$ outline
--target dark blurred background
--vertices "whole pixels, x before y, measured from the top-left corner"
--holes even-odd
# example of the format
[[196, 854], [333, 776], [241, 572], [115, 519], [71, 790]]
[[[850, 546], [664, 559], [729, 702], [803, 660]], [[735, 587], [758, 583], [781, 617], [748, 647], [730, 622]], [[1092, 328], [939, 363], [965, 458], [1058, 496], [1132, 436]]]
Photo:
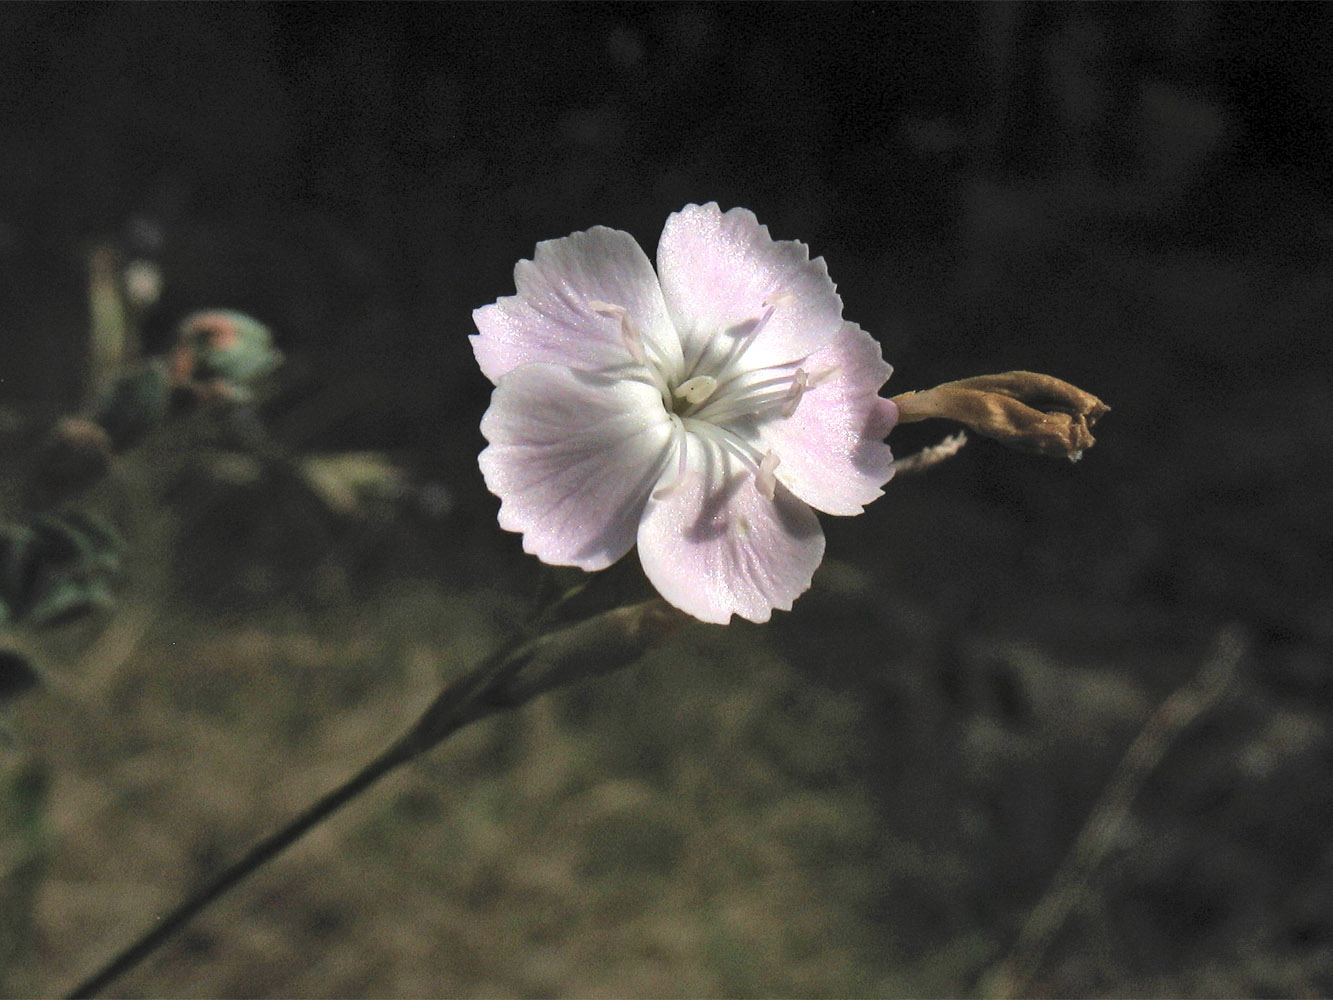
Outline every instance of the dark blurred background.
[[[1156, 703], [1193, 674], [1231, 624], [1247, 650], [1237, 687], [1163, 762], [1030, 989], [1043, 994], [1325, 995], [1333, 989], [1332, 544], [1328, 530], [1333, 222], [1333, 8], [1310, 4], [586, 4], [0, 5], [0, 403], [35, 423], [78, 405], [86, 378], [88, 252], [101, 243], [160, 268], [163, 294], [142, 321], [146, 350], [162, 350], [185, 312], [214, 305], [247, 311], [271, 325], [290, 361], [267, 415], [291, 449], [390, 453], [441, 502], [368, 536], [284, 523], [281, 499], [254, 491], [225, 519], [196, 526], [171, 604], [139, 651], [162, 672], [191, 634], [226, 663], [299, 635], [350, 656], [328, 614], [404, 656], [386, 621], [419, 631], [434, 664], [463, 627], [431, 599], [496, 626], [536, 572], [499, 528], [473, 461], [490, 388], [470, 358], [470, 310], [512, 291], [512, 266], [539, 241], [600, 224], [629, 230], [651, 253], [665, 216], [690, 201], [750, 207], [773, 232], [824, 255], [851, 317], [882, 341], [895, 392], [1013, 367], [1052, 373], [1098, 394], [1114, 408], [1079, 465], [1015, 455], [981, 440], [929, 475], [896, 483], [864, 517], [828, 524], [831, 560], [822, 584], [770, 628], [717, 631], [623, 687], [566, 696], [544, 732], [579, 758], [570, 787], [548, 777], [519, 796], [505, 767], [463, 769], [529, 805], [494, 819], [497, 828], [557, 831], [533, 859], [500, 848], [437, 886], [464, 925], [479, 913], [541, 910], [540, 932], [498, 916], [483, 939], [409, 947], [420, 912], [374, 924], [384, 898], [332, 894], [296, 933], [282, 920], [245, 945], [245, 905], [126, 987], [146, 993], [862, 994], [968, 993], [1007, 952], [1115, 764]], [[19, 990], [57, 990], [137, 920], [112, 906], [117, 861], [93, 848], [53, 856]], [[531, 870], [585, 847], [587, 802], [563, 828], [550, 815], [611, 773], [665, 810], [694, 816], [652, 863], [583, 864], [533, 889]], [[102, 814], [59, 804], [61, 793], [98, 803], [118, 764], [85, 747], [51, 787], [64, 844]], [[687, 685], [700, 720], [730, 704], [723, 729], [643, 723]], [[327, 539], [339, 538], [344, 597], [302, 598]], [[779, 831], [756, 843], [718, 839], [719, 824], [751, 825], [759, 801]], [[606, 835], [633, 854], [669, 820], [651, 813]], [[744, 637], [766, 644], [772, 662], [719, 680]], [[948, 429], [916, 425], [892, 435], [899, 454], [933, 442]], [[840, 732], [824, 763], [792, 763], [790, 744], [826, 739]], [[658, 887], [602, 906], [598, 877]], [[344, 964], [305, 967], [299, 957], [336, 943]], [[145, 904], [173, 899], [182, 886], [160, 871]], [[121, 857], [146, 843], [131, 825], [104, 853]], [[282, 892], [301, 897], [321, 875], [295, 869]], [[271, 802], [273, 823], [307, 796], [304, 786]], [[228, 810], [203, 802], [173, 838]], [[594, 961], [572, 964], [573, 940], [601, 942]], [[407, 875], [386, 866], [376, 884], [395, 897]], [[588, 758], [570, 733], [623, 751]], [[692, 760], [697, 788], [661, 759]], [[551, 743], [502, 757], [552, 759]], [[141, 792], [176, 804], [168, 781]], [[423, 777], [412, 802], [442, 794]], [[483, 970], [456, 956], [496, 953]], [[680, 908], [659, 915], [663, 885]]]

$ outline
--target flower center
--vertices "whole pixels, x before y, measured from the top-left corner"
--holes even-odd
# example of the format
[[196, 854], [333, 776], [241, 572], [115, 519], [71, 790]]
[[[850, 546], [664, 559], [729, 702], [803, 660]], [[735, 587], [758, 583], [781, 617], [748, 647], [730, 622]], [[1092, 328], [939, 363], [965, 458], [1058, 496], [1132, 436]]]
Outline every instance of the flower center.
[[756, 488], [770, 499], [775, 491], [778, 456], [762, 447], [758, 428], [767, 421], [793, 417], [805, 393], [833, 373], [812, 373], [805, 367], [806, 359], [763, 367], [750, 367], [743, 363], [747, 352], [786, 297], [766, 302], [760, 315], [702, 339], [677, 372], [631, 320], [625, 307], [602, 301], [588, 302], [594, 312], [619, 321], [622, 341], [638, 371], [661, 391], [664, 406], [676, 425], [678, 467], [674, 476], [654, 493], [661, 497], [677, 490], [685, 475], [691, 436], [715, 443], [730, 460], [735, 459], [754, 476]]

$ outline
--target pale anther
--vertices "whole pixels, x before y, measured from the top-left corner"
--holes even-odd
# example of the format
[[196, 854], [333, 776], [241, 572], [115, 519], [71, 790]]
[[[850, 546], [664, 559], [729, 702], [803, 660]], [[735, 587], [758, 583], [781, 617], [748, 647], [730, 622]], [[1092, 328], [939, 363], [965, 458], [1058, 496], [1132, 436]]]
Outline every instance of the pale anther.
[[797, 369], [790, 386], [783, 398], [780, 412], [783, 418], [790, 417], [795, 413], [803, 395], [808, 387], [808, 375], [804, 369]]
[[674, 396], [694, 405], [701, 404], [711, 397], [718, 385], [718, 379], [709, 375], [699, 375], [688, 379], [677, 387], [674, 391]]
[[622, 339], [627, 349], [635, 361], [640, 364], [646, 364], [647, 360], [642, 336], [629, 318], [627, 310], [621, 306], [599, 300], [590, 300], [588, 304], [591, 309], [598, 314], [620, 320]]
[[775, 471], [779, 463], [779, 457], [771, 451], [767, 451], [762, 458], [756, 470], [755, 477], [755, 488], [765, 499], [773, 499], [775, 493], [776, 483]]
[[813, 389], [827, 382], [838, 374], [838, 370], [835, 365], [820, 369], [808, 373], [806, 384], [806, 390]]
[[589, 300], [588, 305], [596, 314], [617, 318], [621, 318], [628, 312], [624, 307], [600, 300]]

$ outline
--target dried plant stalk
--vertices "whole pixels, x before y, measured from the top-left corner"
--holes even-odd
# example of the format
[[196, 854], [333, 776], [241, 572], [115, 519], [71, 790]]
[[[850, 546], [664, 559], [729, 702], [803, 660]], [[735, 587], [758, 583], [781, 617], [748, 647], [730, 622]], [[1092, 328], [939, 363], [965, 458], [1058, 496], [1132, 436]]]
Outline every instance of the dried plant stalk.
[[1181, 732], [1220, 700], [1234, 679], [1240, 663], [1248, 651], [1248, 640], [1240, 628], [1232, 625], [1219, 631], [1215, 652], [1192, 679], [1165, 699], [1131, 744], [1085, 822], [1043, 897], [1029, 913], [1011, 953], [982, 978], [979, 995], [990, 998], [1009, 998], [1029, 995], [1032, 981], [1056, 935], [1086, 897], [1093, 876], [1125, 826], [1137, 794], [1160, 763], [1174, 740]]
[[894, 398], [902, 424], [936, 417], [953, 420], [1017, 450], [1077, 460], [1095, 441], [1090, 429], [1110, 408], [1096, 397], [1060, 379], [1036, 372], [1015, 371], [948, 382], [925, 391], [905, 393]]

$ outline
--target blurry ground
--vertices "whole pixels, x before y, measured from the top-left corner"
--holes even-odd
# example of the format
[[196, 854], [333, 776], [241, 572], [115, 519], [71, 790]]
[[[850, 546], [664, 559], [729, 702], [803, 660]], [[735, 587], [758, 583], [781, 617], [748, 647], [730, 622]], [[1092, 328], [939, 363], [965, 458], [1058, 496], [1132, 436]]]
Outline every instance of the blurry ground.
[[[78, 401], [86, 249], [106, 238], [161, 263], [166, 292], [145, 326], [151, 349], [185, 310], [216, 304], [246, 308], [274, 326], [291, 358], [271, 426], [292, 447], [388, 451], [431, 490], [365, 520], [335, 516], [300, 489], [210, 457], [140, 537], [132, 578], [115, 613], [32, 642], [56, 681], [12, 707], [3, 773], [45, 861], [7, 876], [4, 943], [19, 940], [0, 978], [8, 993], [50, 995], [67, 988], [159, 913], [393, 738], [446, 679], [509, 633], [537, 587], [537, 569], [499, 529], [474, 464], [487, 389], [467, 351], [468, 310], [512, 289], [511, 267], [537, 241], [598, 223], [627, 228], [650, 248], [667, 213], [692, 199], [742, 205], [827, 258], [851, 316], [883, 340], [896, 391], [1018, 366], [1065, 376], [1111, 403], [1096, 446], [1078, 466], [1025, 458], [978, 441], [928, 476], [895, 482], [863, 518], [827, 523], [830, 557], [813, 590], [769, 627], [694, 628], [635, 668], [475, 727], [366, 796], [213, 908], [117, 990], [127, 996], [969, 995], [1012, 945], [1130, 742], [1162, 700], [1207, 662], [1224, 626], [1237, 625], [1248, 650], [1233, 688], [1168, 750], [1028, 988], [1035, 995], [1326, 995], [1333, 990], [1332, 546], [1326, 525], [1333, 404], [1328, 378], [1333, 218], [1327, 198], [1329, 16], [1321, 8], [1173, 7], [787, 7], [761, 32], [735, 7], [293, 7], [0, 8], [7, 56], [0, 172], [0, 398], [32, 422]], [[912, 427], [891, 439], [905, 453], [946, 431]], [[28, 850], [11, 835], [0, 860]]]

